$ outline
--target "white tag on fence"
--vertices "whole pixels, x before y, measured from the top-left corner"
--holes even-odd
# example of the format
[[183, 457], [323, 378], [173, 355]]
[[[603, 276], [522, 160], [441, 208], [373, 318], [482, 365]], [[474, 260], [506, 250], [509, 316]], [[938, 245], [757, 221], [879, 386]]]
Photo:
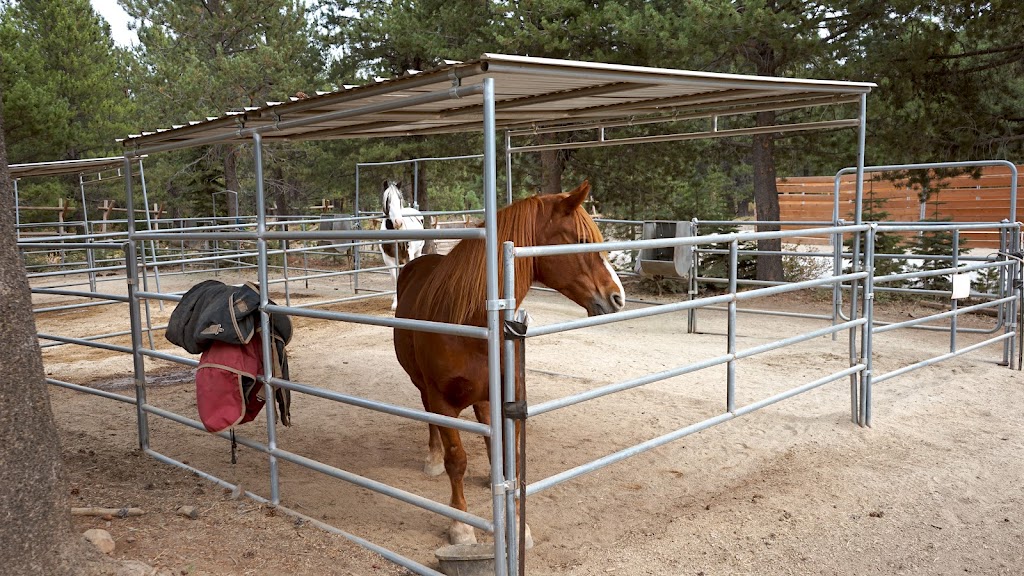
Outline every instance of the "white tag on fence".
[[969, 297], [970, 293], [971, 283], [970, 274], [952, 274], [952, 292], [951, 299], [957, 300]]

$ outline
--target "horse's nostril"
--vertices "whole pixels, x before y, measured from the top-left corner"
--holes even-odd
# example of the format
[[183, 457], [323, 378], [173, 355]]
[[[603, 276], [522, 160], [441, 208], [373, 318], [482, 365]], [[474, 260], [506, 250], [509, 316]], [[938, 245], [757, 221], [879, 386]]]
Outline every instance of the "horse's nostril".
[[611, 300], [616, 310], [623, 308], [625, 303], [624, 298], [621, 293], [616, 293], [611, 296]]

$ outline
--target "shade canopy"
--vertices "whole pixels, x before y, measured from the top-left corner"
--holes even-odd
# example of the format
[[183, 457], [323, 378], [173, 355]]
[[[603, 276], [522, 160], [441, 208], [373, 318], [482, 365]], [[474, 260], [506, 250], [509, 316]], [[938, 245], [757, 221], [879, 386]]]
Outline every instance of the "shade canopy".
[[130, 136], [122, 141], [129, 154], [213, 143], [250, 140], [257, 131], [265, 141], [404, 136], [481, 131], [484, 108], [480, 82], [487, 77], [493, 78], [497, 129], [525, 133], [597, 127], [618, 121], [617, 125], [669, 121], [856, 102], [876, 84], [866, 83], [725, 74], [495, 54], [487, 54], [471, 62], [451, 62], [430, 71], [410, 71], [401, 77], [310, 95], [300, 93], [285, 102], [273, 102], [167, 128]]

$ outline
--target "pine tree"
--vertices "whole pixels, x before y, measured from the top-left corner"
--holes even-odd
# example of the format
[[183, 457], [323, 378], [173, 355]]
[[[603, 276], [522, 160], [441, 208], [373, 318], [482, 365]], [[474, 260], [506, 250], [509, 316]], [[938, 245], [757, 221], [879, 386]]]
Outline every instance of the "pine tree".
[[113, 46], [108, 25], [92, 10], [89, 0], [23, 0], [5, 7], [0, 14], [0, 84], [4, 91], [4, 104], [8, 118], [9, 159], [13, 163], [63, 160], [105, 156], [120, 149], [114, 139], [125, 136], [132, 108], [123, 65], [125, 54]]
[[[121, 3], [135, 22], [141, 42], [135, 54], [139, 62], [133, 77], [140, 101], [142, 129], [151, 130], [239, 110], [249, 106], [263, 106], [269, 101], [285, 101], [299, 93], [323, 88], [324, 47], [311, 19], [310, 8], [301, 0], [208, 0], [198, 3], [151, 0], [125, 0]], [[226, 144], [207, 148], [198, 160], [193, 153], [172, 155], [172, 160], [188, 166], [187, 171], [203, 173], [216, 169], [218, 188], [243, 192], [244, 169], [251, 164], [251, 159], [241, 154], [238, 146]], [[282, 170], [277, 182], [293, 178], [285, 164], [291, 152], [304, 145], [267, 146], [265, 156], [269, 175], [274, 169]], [[164, 193], [177, 192], [180, 188], [171, 181], [182, 176], [174, 167], [159, 166], [149, 172]], [[288, 203], [287, 186], [279, 185], [269, 191], [281, 206]], [[209, 191], [203, 187], [193, 189], [195, 194], [207, 196]], [[183, 203], [199, 205], [205, 200], [193, 199]], [[155, 162], [168, 162], [163, 157]]]

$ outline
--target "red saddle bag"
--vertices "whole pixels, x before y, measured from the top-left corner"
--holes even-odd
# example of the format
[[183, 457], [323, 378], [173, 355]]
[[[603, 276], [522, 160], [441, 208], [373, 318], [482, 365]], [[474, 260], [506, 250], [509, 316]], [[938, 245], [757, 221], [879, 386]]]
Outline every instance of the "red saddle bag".
[[216, 341], [201, 356], [196, 376], [196, 389], [197, 407], [201, 421], [208, 432], [215, 433], [252, 420], [260, 413], [264, 406], [263, 386], [256, 383], [257, 376], [263, 372], [260, 334], [255, 334], [247, 344], [239, 345]]

